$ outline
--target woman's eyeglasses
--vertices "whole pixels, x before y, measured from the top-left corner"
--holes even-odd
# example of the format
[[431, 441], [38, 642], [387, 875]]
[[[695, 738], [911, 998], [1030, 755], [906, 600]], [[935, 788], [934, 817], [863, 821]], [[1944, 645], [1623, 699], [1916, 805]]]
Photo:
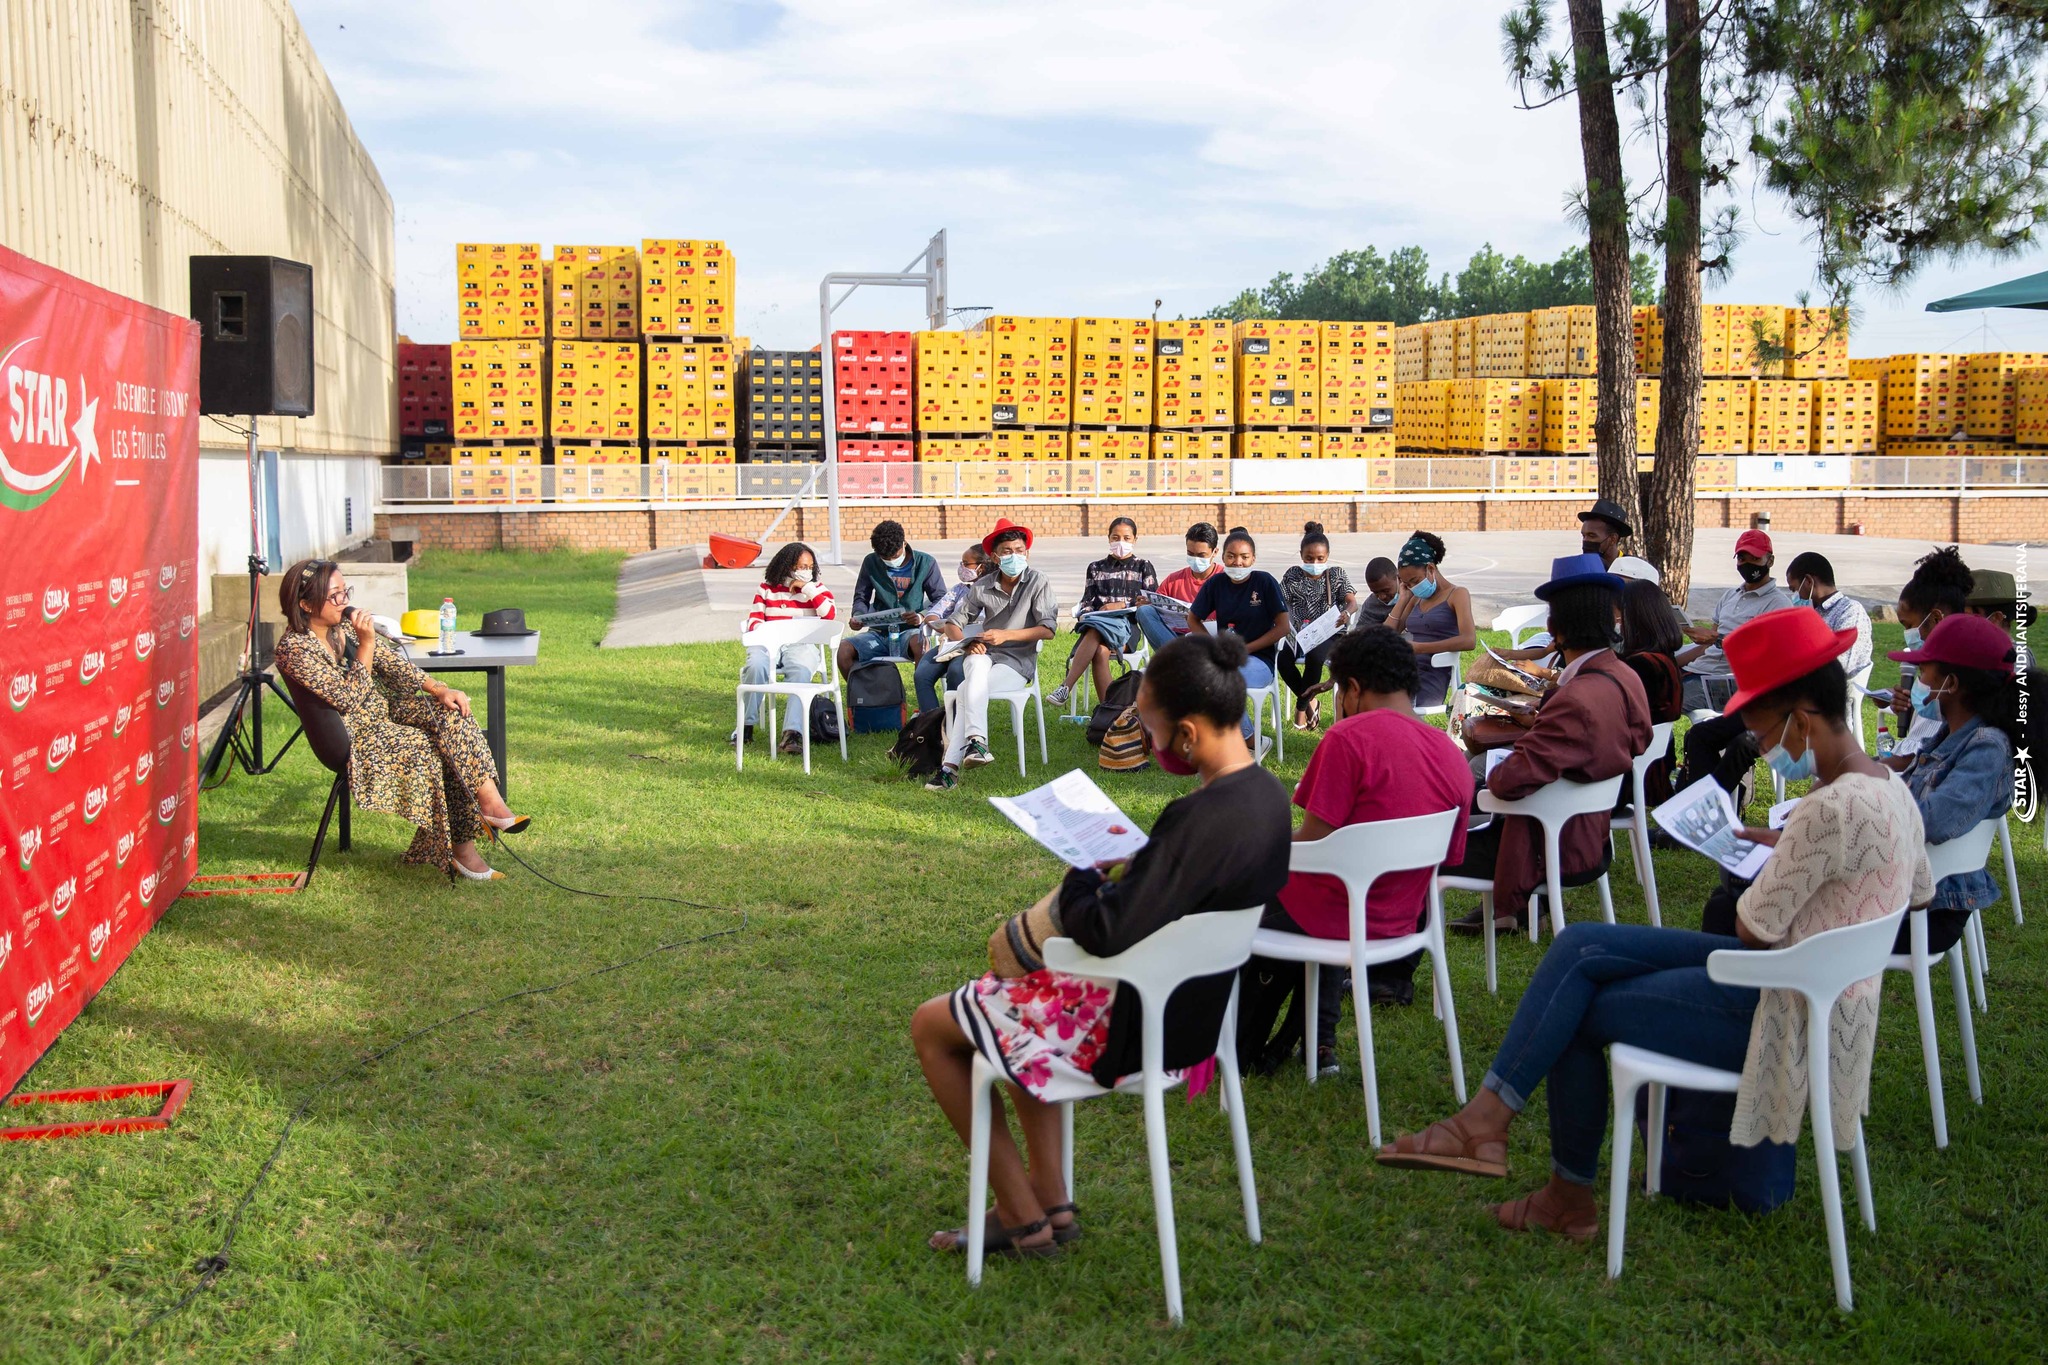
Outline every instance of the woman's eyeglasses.
[[352, 587], [345, 586], [337, 590], [331, 591], [327, 596], [326, 601], [330, 604], [339, 606], [348, 604], [352, 599], [353, 591]]

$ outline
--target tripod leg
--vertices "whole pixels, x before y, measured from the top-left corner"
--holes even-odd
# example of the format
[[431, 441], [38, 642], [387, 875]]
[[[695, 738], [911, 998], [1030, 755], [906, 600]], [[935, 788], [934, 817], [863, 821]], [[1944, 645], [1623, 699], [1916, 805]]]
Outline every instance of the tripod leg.
[[230, 704], [226, 718], [208, 753], [200, 775], [202, 786], [212, 783], [223, 757], [234, 742], [249, 694], [249, 686], [246, 675], [239, 684], [235, 698]]

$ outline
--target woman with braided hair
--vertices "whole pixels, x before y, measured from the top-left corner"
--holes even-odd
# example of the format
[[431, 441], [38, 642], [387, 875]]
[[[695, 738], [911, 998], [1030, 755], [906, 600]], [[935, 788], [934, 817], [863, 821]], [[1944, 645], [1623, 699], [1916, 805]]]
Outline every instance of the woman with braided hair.
[[[1442, 652], [1462, 652], [1478, 647], [1469, 591], [1450, 582], [1439, 569], [1447, 549], [1439, 536], [1417, 529], [1403, 545], [1398, 555], [1396, 573], [1402, 589], [1387, 619], [1388, 626], [1406, 634], [1418, 656], [1429, 656]], [[1422, 665], [1414, 703], [1418, 708], [1445, 705], [1452, 675], [1451, 668]]]

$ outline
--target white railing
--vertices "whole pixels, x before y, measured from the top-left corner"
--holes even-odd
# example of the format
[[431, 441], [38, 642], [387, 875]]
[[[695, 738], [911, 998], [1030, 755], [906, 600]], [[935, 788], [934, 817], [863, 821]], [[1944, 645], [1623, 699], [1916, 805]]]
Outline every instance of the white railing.
[[[840, 464], [840, 498], [876, 501], [1074, 497], [1369, 497], [1378, 495], [1591, 493], [1597, 484], [1597, 463], [1591, 456], [1403, 456], [1369, 459], [1290, 459], [1027, 461]], [[388, 508], [443, 505], [579, 507], [724, 501], [787, 502], [816, 468], [804, 463], [694, 464], [661, 463], [570, 468], [551, 465], [458, 470], [448, 465], [391, 465], [381, 469], [380, 504]], [[1703, 461], [1698, 486], [1701, 493], [1810, 489], [1843, 491], [2048, 489], [2048, 452], [2008, 457], [1746, 456]], [[825, 496], [822, 479], [810, 497]]]

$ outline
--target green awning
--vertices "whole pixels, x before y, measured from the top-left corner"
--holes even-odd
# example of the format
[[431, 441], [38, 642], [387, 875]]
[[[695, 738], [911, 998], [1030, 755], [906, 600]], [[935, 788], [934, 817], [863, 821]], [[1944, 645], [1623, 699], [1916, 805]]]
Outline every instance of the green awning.
[[1968, 293], [1932, 302], [1925, 306], [1927, 312], [1950, 312], [1994, 308], [2048, 309], [2048, 272], [2042, 272]]

